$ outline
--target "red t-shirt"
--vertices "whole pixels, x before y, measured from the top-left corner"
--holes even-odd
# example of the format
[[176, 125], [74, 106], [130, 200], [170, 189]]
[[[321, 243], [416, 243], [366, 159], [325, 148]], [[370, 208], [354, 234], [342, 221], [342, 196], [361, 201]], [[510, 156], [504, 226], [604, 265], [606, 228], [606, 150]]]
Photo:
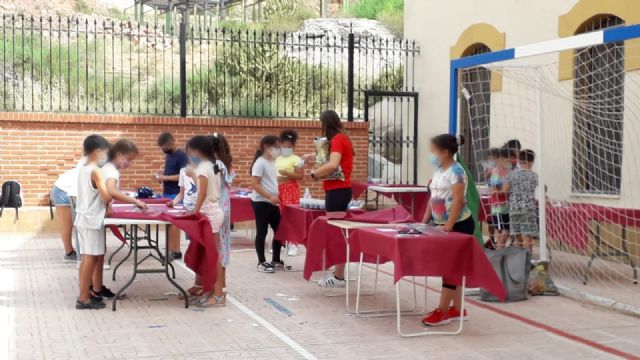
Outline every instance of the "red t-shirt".
[[336, 152], [341, 154], [340, 166], [346, 180], [324, 180], [323, 187], [325, 191], [336, 189], [351, 188], [351, 176], [353, 164], [353, 146], [349, 138], [344, 134], [339, 133], [332, 138], [330, 145], [330, 153]]

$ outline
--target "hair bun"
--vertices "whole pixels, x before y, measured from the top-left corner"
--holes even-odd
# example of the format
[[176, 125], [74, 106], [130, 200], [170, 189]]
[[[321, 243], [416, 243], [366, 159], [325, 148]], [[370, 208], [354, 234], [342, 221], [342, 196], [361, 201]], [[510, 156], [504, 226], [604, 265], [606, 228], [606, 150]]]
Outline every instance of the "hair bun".
[[460, 146], [464, 145], [465, 141], [465, 139], [463, 135], [459, 134], [460, 135], [457, 135], [456, 139], [456, 143]]

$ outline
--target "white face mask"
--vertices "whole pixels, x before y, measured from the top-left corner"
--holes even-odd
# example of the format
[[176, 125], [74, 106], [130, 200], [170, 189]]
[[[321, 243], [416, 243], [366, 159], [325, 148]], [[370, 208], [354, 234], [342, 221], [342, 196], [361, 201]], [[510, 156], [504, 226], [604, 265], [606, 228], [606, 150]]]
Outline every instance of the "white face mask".
[[281, 148], [281, 155], [287, 157], [287, 156], [291, 156], [293, 153], [293, 149], [291, 148]]
[[269, 151], [272, 158], [277, 158], [280, 154], [280, 149], [275, 147], [271, 147]]
[[104, 151], [100, 156], [97, 161], [97, 165], [100, 167], [104, 166], [108, 161], [108, 157], [106, 153]]

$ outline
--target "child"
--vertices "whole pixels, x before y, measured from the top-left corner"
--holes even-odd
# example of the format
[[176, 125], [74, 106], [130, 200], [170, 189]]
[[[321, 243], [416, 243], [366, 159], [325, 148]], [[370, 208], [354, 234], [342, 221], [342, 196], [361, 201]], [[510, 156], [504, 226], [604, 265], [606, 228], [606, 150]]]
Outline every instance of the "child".
[[[468, 183], [465, 169], [453, 158], [464, 141], [463, 137], [458, 138], [449, 134], [443, 134], [432, 138], [431, 143], [431, 162], [437, 168], [430, 184], [431, 197], [429, 201], [423, 222], [427, 223], [432, 220], [446, 232], [454, 231], [470, 235], [474, 234], [475, 224], [465, 198]], [[443, 287], [438, 308], [426, 315], [422, 322], [428, 326], [437, 326], [446, 324], [461, 316], [460, 312], [462, 297], [462, 288], [452, 284], [448, 279], [443, 278]], [[464, 319], [468, 315], [464, 312]]]
[[[500, 149], [496, 148], [489, 148], [487, 158], [483, 164], [484, 170], [482, 177], [485, 182], [488, 183], [492, 173], [495, 168], [498, 161], [500, 157]], [[492, 221], [491, 217], [487, 213], [487, 221], [489, 236], [489, 240], [485, 243], [485, 247], [492, 249], [495, 248], [495, 228]]]
[[74, 234], [73, 223], [75, 216], [75, 210], [71, 205], [71, 196], [76, 196], [79, 170], [86, 162], [86, 158], [83, 157], [74, 168], [67, 171], [60, 175], [54, 184], [50, 193], [50, 199], [56, 210], [56, 214], [59, 219], [60, 227], [60, 233], [64, 248], [65, 254], [63, 258], [63, 262], [76, 262], [79, 258], [76, 251], [73, 247], [72, 240]]
[[[133, 204], [139, 208], [146, 209], [147, 205], [141, 201], [130, 197], [123, 193], [119, 189], [119, 181], [120, 175], [119, 170], [128, 168], [132, 161], [138, 156], [138, 150], [135, 144], [129, 140], [123, 139], [117, 141], [110, 149], [108, 153], [109, 162], [102, 166], [102, 170], [106, 184], [107, 189], [112, 199], [127, 203]], [[115, 295], [111, 290], [102, 284], [98, 286], [94, 284], [90, 289], [93, 296], [100, 296], [103, 298], [112, 299]]]
[[507, 176], [510, 194], [509, 195], [510, 233], [515, 236], [519, 246], [532, 251], [532, 237], [537, 236], [538, 232], [537, 219], [537, 206], [535, 198], [535, 194], [538, 184], [538, 177], [536, 173], [532, 171], [535, 154], [532, 150], [524, 150], [519, 153], [519, 170], [510, 172]]
[[[275, 160], [275, 166], [278, 173], [278, 180], [279, 202], [281, 214], [287, 205], [296, 205], [300, 203], [300, 189], [298, 181], [302, 180], [304, 175], [301, 165], [301, 158], [294, 154], [294, 149], [299, 135], [293, 130], [283, 130], [280, 135], [281, 155]], [[288, 256], [298, 256], [298, 249], [296, 245], [289, 245]]]
[[104, 257], [106, 246], [103, 222], [107, 212], [107, 204], [111, 202], [112, 198], [107, 188], [103, 173], [100, 167], [106, 164], [108, 158], [107, 153], [110, 144], [101, 135], [90, 135], [83, 141], [83, 147], [87, 162], [79, 171], [78, 178], [78, 187], [75, 225], [78, 236], [80, 251], [83, 257], [79, 273], [79, 296], [76, 302], [76, 309], [101, 309], [105, 307], [101, 297], [92, 295], [90, 291], [91, 285], [95, 289], [102, 287], [102, 277]]
[[222, 225], [219, 233], [220, 251], [222, 262], [224, 269], [229, 264], [230, 258], [231, 227], [230, 216], [231, 207], [230, 198], [231, 185], [235, 177], [235, 173], [232, 169], [232, 156], [230, 151], [230, 147], [226, 139], [222, 134], [214, 133], [211, 138], [213, 142], [213, 147], [216, 158], [216, 164], [220, 170], [221, 177], [220, 188], [220, 205], [222, 209], [224, 217]]
[[521, 144], [519, 140], [515, 139], [511, 139], [504, 144], [503, 147], [508, 149], [510, 154], [509, 159], [512, 169], [516, 169], [518, 165], [518, 160], [519, 154], [521, 150]]
[[194, 211], [197, 194], [197, 178], [195, 174], [195, 166], [190, 162], [179, 171], [179, 187], [180, 189], [178, 195], [174, 199], [167, 202], [167, 206], [172, 207], [181, 204], [189, 211]]
[[[208, 218], [217, 246], [222, 257], [222, 254], [219, 233], [224, 220], [224, 215], [220, 203], [221, 176], [219, 168], [216, 162], [213, 143], [210, 137], [206, 136], [195, 136], [188, 143], [187, 149], [189, 154], [189, 161], [196, 167], [195, 174], [197, 177], [197, 188], [198, 188], [194, 212], [196, 214], [201, 214]], [[219, 259], [216, 270], [217, 274], [215, 282], [212, 290], [204, 294], [198, 301], [198, 305], [202, 307], [221, 307], [226, 305], [226, 295], [224, 291], [225, 277], [225, 268], [222, 259]]]
[[255, 214], [256, 230], [255, 246], [258, 258], [257, 271], [267, 273], [273, 273], [276, 267], [279, 269], [284, 269], [284, 264], [280, 259], [280, 253], [282, 245], [277, 239], [272, 240], [272, 263], [267, 262], [264, 253], [265, 240], [270, 225], [275, 235], [280, 221], [278, 190], [277, 173], [274, 161], [280, 154], [279, 140], [277, 136], [271, 135], [267, 135], [262, 138], [260, 142], [260, 147], [256, 152], [251, 170], [253, 191], [252, 196], [252, 206]]
[[497, 233], [498, 231], [496, 248], [500, 249], [505, 247], [509, 234], [509, 218], [508, 189], [507, 176], [512, 167], [510, 160], [511, 151], [504, 147], [500, 149], [500, 156], [495, 168], [492, 172], [488, 182], [488, 185], [491, 191], [491, 197], [490, 201], [492, 218], [492, 225]]

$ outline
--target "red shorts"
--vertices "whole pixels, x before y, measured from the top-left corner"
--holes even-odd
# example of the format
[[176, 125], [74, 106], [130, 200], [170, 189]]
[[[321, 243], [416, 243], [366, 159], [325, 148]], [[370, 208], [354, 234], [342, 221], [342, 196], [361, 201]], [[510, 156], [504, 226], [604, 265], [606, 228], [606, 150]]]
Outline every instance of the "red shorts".
[[285, 183], [279, 184], [278, 188], [279, 192], [279, 204], [281, 213], [287, 205], [298, 205], [300, 202], [300, 190], [299, 185], [297, 181], [289, 181]]

